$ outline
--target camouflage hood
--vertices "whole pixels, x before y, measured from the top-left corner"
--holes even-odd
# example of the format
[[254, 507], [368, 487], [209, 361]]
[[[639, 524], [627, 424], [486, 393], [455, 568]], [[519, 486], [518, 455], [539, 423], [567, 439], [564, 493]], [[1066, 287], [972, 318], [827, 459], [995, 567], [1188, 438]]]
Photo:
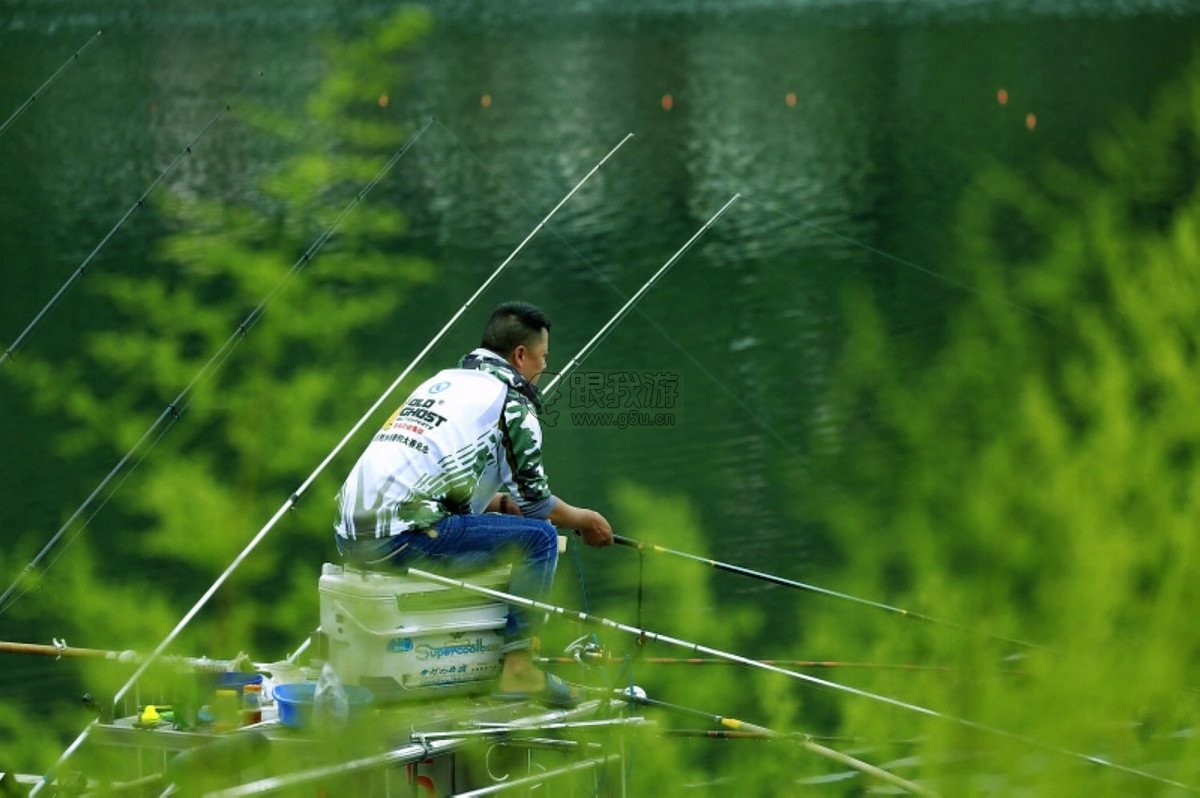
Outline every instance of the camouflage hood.
[[536, 411], [540, 413], [543, 409], [540, 395], [536, 386], [527, 380], [509, 363], [499, 355], [485, 348], [477, 348], [463, 357], [458, 364], [458, 368], [484, 371], [498, 378], [522, 396], [530, 401]]

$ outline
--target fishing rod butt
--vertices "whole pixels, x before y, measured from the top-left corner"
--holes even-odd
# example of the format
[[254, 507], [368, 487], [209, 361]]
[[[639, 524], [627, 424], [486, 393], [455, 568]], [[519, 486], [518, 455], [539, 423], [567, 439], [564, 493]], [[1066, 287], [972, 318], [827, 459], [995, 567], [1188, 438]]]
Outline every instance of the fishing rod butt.
[[634, 548], [640, 551], [647, 547], [640, 541], [624, 536], [613, 533], [613, 542], [616, 544], [628, 547]]

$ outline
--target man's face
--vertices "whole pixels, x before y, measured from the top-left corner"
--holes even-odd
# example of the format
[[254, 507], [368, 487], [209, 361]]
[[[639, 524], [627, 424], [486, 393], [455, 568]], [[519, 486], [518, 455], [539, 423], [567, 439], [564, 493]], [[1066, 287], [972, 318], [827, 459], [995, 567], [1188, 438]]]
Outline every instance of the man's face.
[[536, 385], [541, 374], [546, 369], [548, 353], [548, 330], [543, 329], [531, 345], [519, 345], [515, 348], [510, 356], [509, 361], [525, 379]]

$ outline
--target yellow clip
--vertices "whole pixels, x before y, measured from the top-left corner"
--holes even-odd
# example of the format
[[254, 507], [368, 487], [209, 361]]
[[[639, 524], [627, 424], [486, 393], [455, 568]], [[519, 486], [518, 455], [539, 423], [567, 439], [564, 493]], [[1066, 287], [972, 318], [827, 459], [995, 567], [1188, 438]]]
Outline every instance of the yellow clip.
[[147, 705], [139, 719], [140, 723], [149, 725], [150, 724], [155, 724], [161, 721], [161, 718], [154, 705]]

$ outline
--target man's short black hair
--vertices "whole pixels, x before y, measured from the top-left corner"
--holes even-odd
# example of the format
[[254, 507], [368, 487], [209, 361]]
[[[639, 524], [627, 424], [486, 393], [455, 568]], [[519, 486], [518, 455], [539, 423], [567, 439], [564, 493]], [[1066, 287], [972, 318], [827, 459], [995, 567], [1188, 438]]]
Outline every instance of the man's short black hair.
[[494, 310], [485, 326], [481, 346], [506, 358], [520, 345], [530, 346], [537, 340], [542, 330], [549, 330], [551, 325], [549, 318], [542, 310], [530, 303], [517, 301], [503, 303]]

